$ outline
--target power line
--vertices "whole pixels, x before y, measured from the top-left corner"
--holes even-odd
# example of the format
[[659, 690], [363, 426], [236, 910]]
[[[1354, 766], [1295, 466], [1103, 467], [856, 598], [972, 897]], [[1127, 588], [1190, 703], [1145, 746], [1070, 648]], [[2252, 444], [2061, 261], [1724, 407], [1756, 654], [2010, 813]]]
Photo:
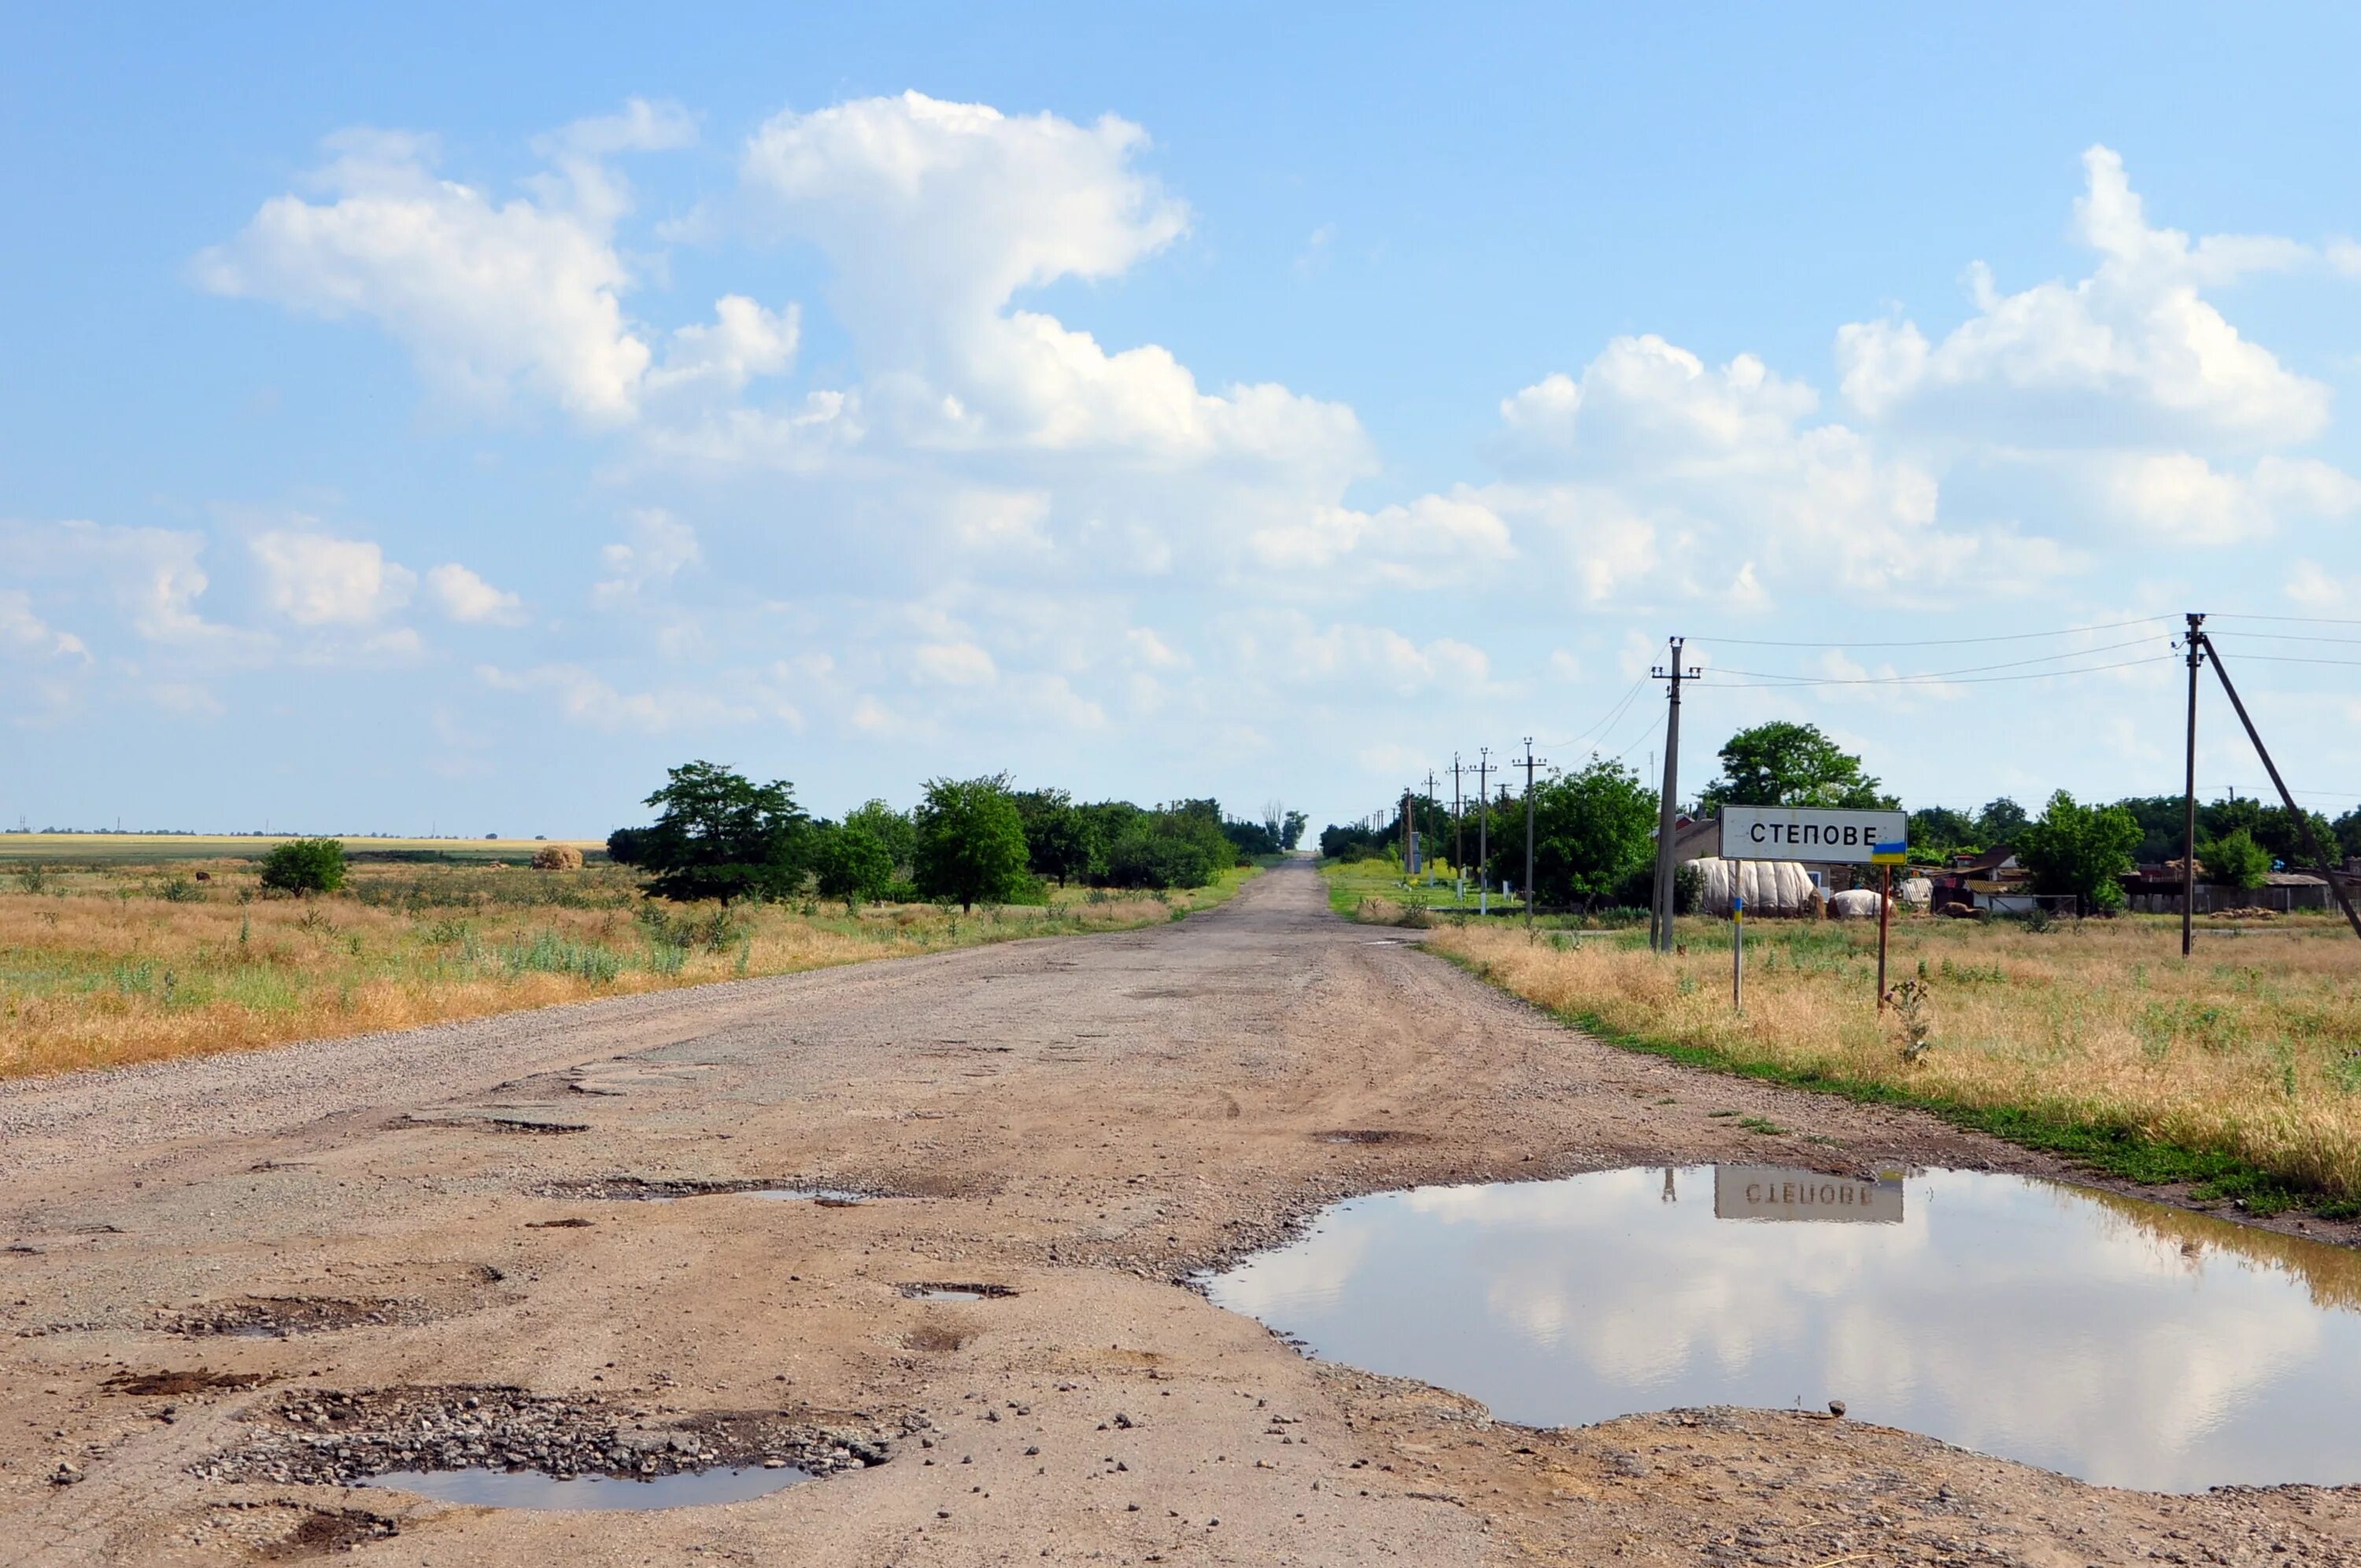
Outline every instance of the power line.
[[2115, 622], [2061, 629], [2055, 630], [1950, 639], [1879, 641], [1849, 641], [1840, 642], [1763, 640], [1710, 636], [1697, 640], [1705, 643], [1773, 647], [1814, 648], [1883, 648], [1946, 646], [2021, 641], [2080, 634], [2170, 620], [2173, 617], [2158, 615]]
[[2263, 662], [2267, 663], [2338, 665], [2349, 667], [2361, 667], [2361, 661], [2344, 659], [2308, 658], [2282, 655], [2279, 656], [2246, 653], [2242, 652], [2242, 662]]
[[2361, 645], [2361, 639], [2353, 639], [2320, 636], [2316, 634], [2293, 634], [2254, 631], [2240, 631], [2232, 633], [2236, 640], [2260, 640], [2346, 645]]
[[1585, 730], [1567, 740], [1543, 742], [1552, 747], [1573, 746], [1611, 726], [1620, 717], [1644, 686], [1648, 678], [1644, 674], [1638, 678], [1617, 703], [1612, 706], [1605, 717]]
[[[1766, 680], [1718, 683], [1729, 689], [1792, 689], [1810, 686], [1923, 684], [1949, 677], [1928, 675], [1925, 676], [1869, 679], [1824, 679], [1779, 677]], [[2102, 672], [2177, 661], [2177, 656], [2169, 653], [2102, 665], [2034, 672], [2021, 674], [1977, 676], [1950, 681], [1950, 684], [1986, 684], [2044, 679]], [[1744, 674], [1748, 672], [1722, 672], [1726, 674]]]
[[[2143, 638], [2083, 650], [1944, 672], [1929, 672], [1884, 676], [1847, 677], [1791, 675], [1782, 673], [1724, 669], [1719, 673], [1757, 677], [1768, 680], [1792, 680], [1807, 685], [1838, 684], [1843, 685], [1892, 684], [1945, 680], [1953, 676], [1982, 674], [1993, 670], [2012, 669], [2064, 659], [2084, 657], [2146, 644], [2151, 640]], [[2070, 671], [2051, 672], [2062, 674]]]
[[2347, 626], [2361, 626], [2361, 620], [2335, 618], [2319, 618], [2234, 613], [2214, 615], [2211, 619], [2219, 620], [2260, 620], [2287, 623]]

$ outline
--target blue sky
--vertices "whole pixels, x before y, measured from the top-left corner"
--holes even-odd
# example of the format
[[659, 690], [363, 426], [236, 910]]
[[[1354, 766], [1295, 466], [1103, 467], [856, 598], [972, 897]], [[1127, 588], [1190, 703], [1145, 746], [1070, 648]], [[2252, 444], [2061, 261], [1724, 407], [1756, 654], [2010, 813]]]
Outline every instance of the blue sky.
[[[625, 10], [287, 7], [200, 18], [170, 9], [23, 13], [0, 72], [0, 191], [18, 242], [0, 249], [0, 817], [35, 823], [589, 834], [627, 819], [665, 764], [702, 754], [788, 779], [829, 814], [875, 793], [906, 805], [926, 775], [1005, 769], [1090, 795], [1280, 797], [1323, 820], [1369, 810], [1431, 766], [1534, 734], [1553, 762], [1657, 755], [1661, 701], [1632, 690], [1671, 631], [1717, 671], [1686, 709], [1684, 777], [1702, 784], [1729, 730], [1768, 717], [1808, 718], [1847, 739], [1910, 805], [2173, 789], [2180, 706], [2164, 616], [2207, 609], [2295, 787], [2333, 813], [2361, 801], [2361, 482], [2351, 404], [2361, 359], [2353, 14], [2332, 8], [1995, 8], [1951, 24], [1863, 9], [1498, 7], [1480, 12], [1098, 7]], [[2255, 792], [2265, 777], [2213, 699], [2200, 778]], [[1884, 681], [1966, 670], [2043, 679]]]

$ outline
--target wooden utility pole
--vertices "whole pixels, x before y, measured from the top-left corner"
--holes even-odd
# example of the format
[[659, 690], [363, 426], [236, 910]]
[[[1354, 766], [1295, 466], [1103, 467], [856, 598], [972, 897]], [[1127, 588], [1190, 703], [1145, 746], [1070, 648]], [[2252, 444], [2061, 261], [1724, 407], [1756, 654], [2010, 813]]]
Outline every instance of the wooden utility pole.
[[2188, 668], [2188, 688], [2184, 816], [2183, 905], [2181, 927], [2181, 948], [2185, 959], [2193, 952], [2193, 919], [2197, 811], [2195, 794], [2195, 779], [2199, 671], [2203, 654], [2202, 613], [2187, 614], [2188, 630], [2185, 645]]
[[1652, 901], [1651, 945], [1658, 952], [1670, 953], [1675, 948], [1673, 921], [1675, 873], [1674, 841], [1676, 804], [1681, 683], [1698, 677], [1702, 671], [1681, 662], [1686, 640], [1676, 635], [1669, 640], [1670, 656], [1668, 664], [1653, 669], [1653, 677], [1668, 681], [1668, 718], [1663, 779], [1653, 897]]

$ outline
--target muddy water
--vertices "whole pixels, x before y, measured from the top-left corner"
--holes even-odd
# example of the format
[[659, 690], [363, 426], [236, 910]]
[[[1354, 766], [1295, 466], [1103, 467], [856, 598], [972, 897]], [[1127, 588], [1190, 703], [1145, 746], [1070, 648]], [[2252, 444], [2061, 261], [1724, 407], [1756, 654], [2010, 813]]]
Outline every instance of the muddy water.
[[410, 1492], [448, 1503], [500, 1508], [552, 1510], [658, 1509], [737, 1502], [761, 1497], [809, 1478], [807, 1472], [792, 1467], [768, 1468], [751, 1466], [689, 1471], [644, 1480], [600, 1475], [559, 1478], [540, 1472], [478, 1469], [389, 1473], [373, 1477], [366, 1484]]
[[1209, 1282], [1213, 1299], [1300, 1339], [1319, 1356], [1454, 1388], [1486, 1401], [1500, 1418], [1535, 1425], [1578, 1424], [1633, 1412], [1700, 1405], [1848, 1407], [1850, 1415], [2106, 1484], [2173, 1491], [2235, 1483], [2361, 1483], [2361, 1253], [2116, 1197], [2013, 1176], [1938, 1169], [1875, 1182], [1763, 1167], [1613, 1170], [1552, 1182], [1421, 1189], [1353, 1201], [1326, 1211], [1310, 1234]]

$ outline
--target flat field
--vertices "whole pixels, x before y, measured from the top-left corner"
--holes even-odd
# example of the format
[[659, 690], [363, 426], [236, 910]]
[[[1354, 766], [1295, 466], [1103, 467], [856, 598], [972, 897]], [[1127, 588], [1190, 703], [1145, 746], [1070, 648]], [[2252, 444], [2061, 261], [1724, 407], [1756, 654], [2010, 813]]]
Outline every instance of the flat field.
[[[508, 864], [361, 861], [335, 896], [301, 900], [262, 894], [256, 861], [196, 855], [185, 860], [138, 859], [126, 847], [118, 857], [70, 866], [28, 855], [0, 873], [0, 1077], [85, 1069], [410, 1026], [582, 999], [932, 951], [984, 942], [1155, 924], [1228, 897], [1252, 872], [1240, 869], [1209, 888], [1155, 894], [1055, 890], [1049, 905], [961, 911], [930, 905], [872, 905], [851, 913], [834, 902], [741, 907], [668, 905], [641, 897], [637, 872], [603, 863], [547, 873]], [[356, 840], [365, 850], [401, 850], [401, 841]], [[502, 841], [508, 853], [530, 854], [532, 841]], [[421, 853], [450, 847], [445, 839], [408, 846]], [[256, 839], [226, 839], [252, 855]]]
[[1744, 1013], [1732, 1011], [1730, 932], [1726, 921], [1681, 920], [1679, 955], [1664, 959], [1647, 950], [1644, 927], [1579, 931], [1546, 920], [1537, 931], [1413, 912], [1374, 899], [1359, 907], [1362, 917], [1434, 925], [1427, 945], [1521, 996], [1605, 1036], [1699, 1062], [1868, 1098], [1925, 1104], [2023, 1142], [2091, 1157], [2127, 1176], [2196, 1181], [2263, 1208], [2300, 1200], [2339, 1213], [2361, 1201], [2361, 944], [2336, 916], [2283, 917], [2268, 924], [2202, 921], [2193, 959], [2180, 957], [2178, 919], [2139, 916], [2032, 927], [1897, 916], [1891, 934], [1889, 981], [1922, 983], [1925, 1049], [1906, 1056], [1911, 1026], [1903, 1011], [1875, 1007], [1876, 927], [1871, 923], [1758, 921], [1747, 927]]
[[[256, 858], [299, 835], [204, 835], [126, 833], [31, 833], [0, 832], [0, 864], [148, 864]], [[603, 852], [605, 840], [357, 837], [340, 838], [348, 854], [422, 857], [467, 861], [526, 861], [545, 842], [565, 842], [588, 853]]]

